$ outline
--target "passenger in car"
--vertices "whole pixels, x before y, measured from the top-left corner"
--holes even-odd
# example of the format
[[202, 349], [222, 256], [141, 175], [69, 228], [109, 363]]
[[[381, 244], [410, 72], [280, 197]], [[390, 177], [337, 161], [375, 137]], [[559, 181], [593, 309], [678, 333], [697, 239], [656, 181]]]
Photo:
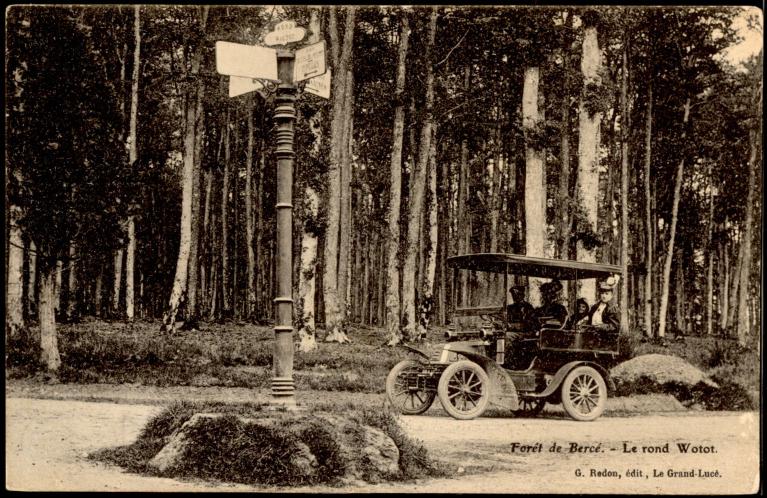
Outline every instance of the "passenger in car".
[[576, 309], [574, 314], [570, 315], [565, 326], [566, 329], [573, 329], [582, 324], [588, 324], [589, 314], [590, 308], [587, 301], [583, 298], [579, 298], [576, 302]]
[[599, 283], [599, 291], [600, 301], [593, 305], [589, 313], [589, 319], [588, 324], [601, 330], [618, 333], [620, 329], [620, 313], [616, 305], [612, 302], [614, 281], [609, 280]]
[[[554, 326], [562, 326], [566, 321], [568, 314], [566, 309], [563, 305], [559, 303], [561, 293], [563, 286], [557, 279], [540, 286], [543, 305], [535, 310], [535, 316], [544, 324]], [[550, 323], [552, 321], [559, 323]]]

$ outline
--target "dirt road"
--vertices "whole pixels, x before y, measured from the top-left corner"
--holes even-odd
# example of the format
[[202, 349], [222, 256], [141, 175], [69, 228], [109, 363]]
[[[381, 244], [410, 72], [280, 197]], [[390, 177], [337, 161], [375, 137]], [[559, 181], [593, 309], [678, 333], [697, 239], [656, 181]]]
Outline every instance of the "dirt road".
[[[644, 416], [624, 418], [602, 418], [592, 423], [580, 423], [552, 416], [535, 419], [486, 418], [470, 421], [459, 421], [444, 417], [402, 417], [406, 431], [423, 442], [436, 456], [460, 464], [469, 475], [459, 475], [455, 478], [357, 487], [266, 488], [139, 476], [87, 460], [86, 455], [93, 450], [131, 442], [149, 417], [161, 410], [161, 406], [83, 402], [10, 397], [6, 399], [6, 487], [16, 490], [171, 491], [427, 492], [500, 492], [652, 493], [660, 491], [674, 493], [748, 493], [755, 489], [759, 469], [758, 448], [758, 413], [706, 413]], [[687, 453], [681, 453], [678, 444], [691, 444]], [[558, 451], [550, 451], [555, 444], [562, 448]]]

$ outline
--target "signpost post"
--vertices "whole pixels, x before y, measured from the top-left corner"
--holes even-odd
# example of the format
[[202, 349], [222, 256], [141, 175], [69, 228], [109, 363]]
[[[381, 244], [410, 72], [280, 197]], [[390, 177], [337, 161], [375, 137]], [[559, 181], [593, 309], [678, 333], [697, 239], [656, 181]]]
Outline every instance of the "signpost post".
[[[229, 96], [232, 97], [262, 88], [269, 90], [276, 84], [274, 118], [276, 125], [277, 193], [276, 203], [277, 217], [277, 258], [276, 267], [277, 281], [275, 337], [273, 353], [272, 404], [288, 408], [296, 408], [293, 374], [293, 355], [292, 242], [292, 189], [295, 152], [294, 150], [296, 83], [308, 79], [306, 91], [329, 99], [330, 75], [326, 70], [324, 41], [295, 51], [239, 44], [221, 41], [216, 43], [217, 72], [230, 76]], [[296, 26], [294, 21], [283, 21], [274, 26], [274, 30], [266, 35], [264, 40], [267, 45], [285, 45], [302, 41], [307, 30]]]

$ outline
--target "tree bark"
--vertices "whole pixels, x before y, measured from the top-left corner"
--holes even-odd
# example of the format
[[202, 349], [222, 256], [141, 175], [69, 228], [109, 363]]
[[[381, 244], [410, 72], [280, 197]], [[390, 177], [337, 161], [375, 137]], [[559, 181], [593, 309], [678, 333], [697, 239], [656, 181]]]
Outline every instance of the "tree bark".
[[425, 272], [421, 297], [420, 315], [418, 334], [423, 337], [426, 333], [434, 313], [434, 287], [436, 272], [438, 242], [437, 207], [437, 168], [436, 153], [437, 143], [436, 139], [437, 133], [437, 123], [433, 127], [428, 160], [429, 171], [428, 176], [430, 199], [427, 228], [429, 237], [425, 258]]
[[652, 196], [650, 179], [652, 159], [652, 130], [653, 94], [652, 79], [648, 84], [647, 106], [645, 128], [644, 184], [645, 204], [645, 218], [646, 240], [644, 300], [644, 332], [647, 337], [653, 337], [653, 305], [652, 280], [654, 237], [652, 210]]
[[114, 275], [112, 299], [112, 316], [118, 316], [120, 309], [121, 287], [121, 283], [124, 254], [124, 250], [122, 248], [115, 250], [114, 261]]
[[344, 117], [343, 146], [341, 156], [341, 212], [339, 242], [339, 253], [338, 286], [340, 299], [341, 315], [345, 321], [348, 315], [349, 297], [349, 264], [352, 221], [351, 210], [351, 186], [353, 179], [352, 156], [353, 130], [354, 78], [353, 71], [349, 70], [346, 78], [344, 104]]
[[229, 199], [230, 187], [229, 183], [231, 164], [231, 120], [230, 113], [227, 109], [226, 118], [226, 126], [224, 138], [224, 164], [222, 186], [221, 209], [221, 243], [220, 247], [221, 253], [221, 291], [222, 307], [221, 312], [225, 318], [228, 314], [230, 309], [229, 292], [229, 282], [228, 278], [229, 268], [228, 240], [229, 238], [228, 229], [229, 207], [228, 203]]
[[387, 345], [393, 346], [401, 342], [402, 336], [400, 325], [400, 296], [399, 289], [400, 283], [399, 262], [401, 193], [402, 181], [402, 151], [403, 147], [405, 111], [404, 106], [404, 90], [406, 78], [406, 72], [407, 54], [410, 31], [409, 20], [406, 12], [402, 12], [400, 39], [394, 98], [395, 106], [392, 136], [392, 149], [390, 163], [390, 177], [386, 278], [387, 282], [386, 293], [386, 311]]
[[[544, 257], [544, 252], [546, 236], [546, 192], [543, 151], [538, 148], [540, 144], [532, 143], [532, 136], [542, 121], [538, 108], [540, 71], [538, 67], [529, 67], [525, 69], [522, 102], [523, 125], [525, 136], [525, 239], [526, 256]], [[541, 279], [530, 277], [529, 282], [528, 300], [535, 308], [541, 305], [540, 285]]]
[[[714, 201], [714, 191], [713, 184], [709, 184], [709, 211], [708, 215], [707, 258], [706, 293], [706, 335], [710, 337], [713, 333], [714, 318], [713, 311], [713, 279], [714, 259], [715, 249], [713, 245]], [[713, 182], [712, 169], [712, 164], [710, 161], [707, 170], [707, 175], [709, 182]]]
[[[559, 243], [559, 258], [564, 259], [569, 259], [570, 245], [571, 207], [570, 196], [570, 176], [571, 172], [570, 159], [570, 102], [571, 80], [570, 67], [571, 63], [570, 44], [566, 43], [563, 49], [563, 89], [562, 112], [562, 121], [560, 129], [560, 160], [561, 164], [557, 204], [559, 212], [557, 218], [559, 222], [558, 227], [557, 239]], [[572, 31], [573, 14], [568, 12], [567, 29]]]
[[6, 287], [6, 303], [7, 307], [6, 322], [6, 338], [16, 337], [24, 325], [23, 294], [23, 278], [24, 250], [22, 230], [18, 223], [22, 216], [22, 210], [20, 206], [11, 204], [8, 211], [9, 217], [8, 261]]
[[[583, 228], [589, 230], [594, 234], [598, 234], [599, 174], [600, 126], [602, 112], [597, 112], [592, 115], [586, 107], [585, 100], [582, 95], [579, 106], [579, 157], [577, 183], [577, 196], [584, 210], [586, 219], [581, 221], [587, 225]], [[601, 85], [600, 71], [602, 54], [598, 42], [597, 29], [593, 26], [586, 26], [584, 30], [581, 65], [584, 82], [583, 93], [587, 91], [590, 84]], [[578, 295], [590, 302], [594, 302], [596, 297], [596, 282], [592, 279], [588, 279], [581, 282]], [[580, 239], [576, 248], [578, 261], [587, 262], [596, 262], [596, 250], [587, 248]]]
[[727, 244], [723, 244], [722, 251], [723, 256], [721, 260], [722, 262], [722, 268], [720, 272], [722, 276], [720, 291], [720, 322], [719, 326], [721, 335], [725, 335], [728, 323], [729, 299], [729, 278], [730, 272], [729, 251]]
[[78, 287], [77, 274], [78, 263], [76, 255], [77, 254], [77, 250], [75, 242], [71, 241], [69, 245], [69, 259], [67, 264], [68, 268], [67, 289], [66, 318], [69, 320], [74, 320], [77, 313], [78, 306], [77, 291]]
[[35, 316], [37, 312], [37, 298], [36, 294], [37, 284], [37, 261], [38, 257], [35, 242], [31, 240], [29, 242], [29, 258], [28, 281], [27, 299], [28, 311], [28, 316], [31, 317]]
[[61, 361], [58, 349], [54, 305], [55, 296], [56, 266], [49, 261], [44, 262], [45, 258], [41, 258], [40, 263], [40, 288], [39, 311], [40, 333], [41, 362], [49, 372], [57, 372], [61, 365]]
[[741, 242], [744, 257], [739, 273], [740, 285], [738, 305], [738, 312], [737, 335], [739, 344], [744, 347], [751, 333], [749, 325], [748, 312], [748, 302], [751, 270], [753, 218], [755, 191], [755, 182], [760, 136], [756, 129], [752, 128], [749, 133], [750, 157], [748, 165], [749, 169], [747, 202], [743, 233], [743, 238]]
[[[140, 5], [134, 5], [134, 44], [133, 71], [131, 89], [131, 102], [129, 132], [129, 161], [134, 169], [138, 159], [137, 136], [137, 127], [140, 67], [141, 36], [140, 27]], [[131, 322], [134, 318], [134, 272], [136, 247], [135, 230], [135, 217], [131, 215], [127, 221], [128, 242], [125, 267], [126, 277], [126, 319]]]
[[187, 304], [187, 322], [194, 328], [199, 315], [198, 296], [199, 265], [200, 229], [200, 209], [201, 201], [200, 196], [202, 149], [202, 142], [204, 130], [204, 115], [202, 105], [202, 92], [198, 92], [196, 100], [196, 123], [192, 196], [191, 229], [187, 292], [188, 297]]
[[[343, 296], [338, 286], [338, 277], [339, 237], [341, 217], [341, 197], [342, 191], [341, 176], [343, 148], [347, 146], [344, 142], [344, 105], [346, 93], [346, 78], [351, 56], [354, 31], [355, 7], [347, 7], [346, 21], [341, 55], [335, 68], [336, 79], [332, 94], [330, 160], [328, 176], [328, 186], [327, 227], [325, 239], [324, 258], [323, 292], [325, 301], [325, 312], [326, 342], [350, 342], [343, 328], [343, 311], [340, 302]], [[335, 8], [331, 8], [331, 37], [335, 37], [336, 43], [331, 43], [332, 50], [338, 52], [337, 31], [333, 29], [335, 25]]]
[[621, 249], [620, 260], [622, 269], [620, 305], [622, 327], [629, 327], [629, 308], [630, 304], [628, 280], [629, 252], [629, 222], [628, 213], [629, 191], [629, 141], [630, 121], [628, 95], [629, 66], [628, 51], [628, 40], [624, 38], [623, 57], [623, 68], [621, 84], [621, 189]]
[[426, 75], [425, 82], [426, 94], [418, 154], [418, 158], [412, 176], [410, 195], [407, 245], [402, 284], [403, 318], [404, 322], [403, 326], [404, 336], [410, 340], [416, 339], [416, 285], [415, 276], [417, 265], [418, 250], [421, 233], [421, 221], [424, 205], [424, 192], [432, 134], [433, 118], [432, 111], [434, 95], [434, 78], [432, 62], [432, 55], [435, 37], [437, 12], [436, 7], [432, 7], [425, 56]]
[[[180, 226], [180, 242], [173, 287], [169, 301], [168, 308], [163, 318], [164, 326], [167, 332], [174, 332], [176, 317], [182, 298], [186, 290], [192, 231], [192, 201], [194, 182], [197, 111], [196, 98], [203, 90], [203, 80], [199, 78], [195, 88], [190, 92], [185, 113], [185, 124], [182, 187], [182, 204]], [[196, 76], [200, 71], [202, 56], [202, 48], [198, 46], [193, 57], [191, 70]], [[209, 7], [202, 7], [201, 28], [204, 32]]]
[[[659, 313], [659, 317], [658, 336], [661, 338], [665, 337], [666, 321], [671, 268], [674, 254], [674, 246], [679, 202], [681, 194], [685, 157], [683, 156], [678, 165], [676, 175], [672, 211], [672, 218], [670, 230], [668, 248], [665, 259]], [[682, 143], [685, 143], [687, 123], [688, 123], [691, 103], [688, 96], [684, 108]]]
[[253, 246], [253, 193], [252, 189], [253, 175], [254, 122], [253, 119], [254, 105], [254, 101], [250, 100], [247, 110], [248, 114], [247, 118], [248, 132], [246, 159], [245, 196], [246, 240], [247, 255], [246, 294], [245, 318], [250, 321], [253, 315], [255, 304], [255, 254]]

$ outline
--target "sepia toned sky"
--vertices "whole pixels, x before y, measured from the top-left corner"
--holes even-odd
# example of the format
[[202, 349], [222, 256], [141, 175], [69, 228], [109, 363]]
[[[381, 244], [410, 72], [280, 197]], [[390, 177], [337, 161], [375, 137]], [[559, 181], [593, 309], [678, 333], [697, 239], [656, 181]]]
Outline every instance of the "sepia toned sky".
[[[734, 21], [734, 27], [743, 39], [740, 43], [734, 45], [725, 51], [724, 56], [730, 63], [737, 65], [741, 63], [749, 57], [759, 52], [763, 45], [763, 15], [761, 10], [755, 7], [745, 7], [741, 15]], [[758, 26], [756, 29], [749, 26], [749, 20]]]

